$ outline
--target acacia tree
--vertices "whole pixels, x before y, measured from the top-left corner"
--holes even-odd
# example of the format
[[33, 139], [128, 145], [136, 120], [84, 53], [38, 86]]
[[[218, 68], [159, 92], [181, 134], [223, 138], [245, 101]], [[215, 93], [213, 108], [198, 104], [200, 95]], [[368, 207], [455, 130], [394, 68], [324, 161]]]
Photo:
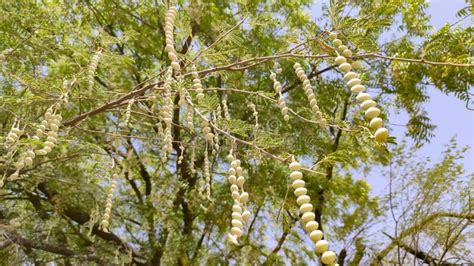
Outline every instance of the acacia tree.
[[[331, 1], [315, 23], [304, 11], [311, 1], [184, 1], [162, 3], [158, 1], [61, 1], [43, 2], [6, 0], [0, 4], [1, 98], [0, 116], [3, 134], [0, 227], [2, 233], [0, 257], [7, 264], [54, 262], [64, 264], [135, 264], [139, 265], [180, 264], [281, 264], [290, 261], [297, 264], [320, 261], [331, 264], [334, 257], [327, 246], [338, 254], [337, 262], [341, 265], [347, 260], [358, 263], [366, 253], [359, 234], [385, 210], [376, 197], [371, 197], [369, 184], [353, 175], [360, 169], [388, 163], [396, 139], [387, 136], [388, 107], [407, 111], [411, 117], [407, 133], [420, 145], [429, 140], [434, 127], [420, 105], [427, 99], [425, 88], [428, 84], [469, 102], [468, 87], [472, 85], [472, 66], [469, 62], [469, 49], [472, 45], [472, 29], [449, 24], [432, 34], [425, 11], [426, 1], [395, 0], [382, 4], [377, 1]], [[402, 245], [404, 238], [415, 233], [408, 227], [421, 220], [413, 218], [413, 213], [400, 212], [407, 218], [387, 250], [380, 250], [373, 263], [382, 263], [394, 248], [420, 250], [419, 242]], [[384, 43], [379, 42], [380, 34], [397, 28], [403, 37]], [[418, 201], [421, 207], [433, 206], [439, 198]], [[469, 7], [459, 12], [459, 16], [468, 16]], [[445, 255], [441, 255], [432, 262], [443, 262]]]

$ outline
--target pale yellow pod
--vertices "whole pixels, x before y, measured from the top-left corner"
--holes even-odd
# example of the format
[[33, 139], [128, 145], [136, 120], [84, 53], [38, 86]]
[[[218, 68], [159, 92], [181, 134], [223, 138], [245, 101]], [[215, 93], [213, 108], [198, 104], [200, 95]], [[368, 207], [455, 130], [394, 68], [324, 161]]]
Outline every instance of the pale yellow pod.
[[332, 251], [326, 251], [322, 254], [321, 259], [321, 261], [325, 264], [330, 265], [334, 263], [336, 259], [336, 254]]
[[307, 189], [303, 187], [299, 187], [301, 188], [297, 188], [294, 192], [295, 196], [300, 197], [298, 196], [305, 195], [307, 194]]
[[303, 223], [304, 224], [310, 221], [314, 221], [315, 219], [315, 213], [313, 212], [307, 212], [302, 215], [301, 220]]
[[244, 182], [245, 184], [245, 178], [243, 176], [239, 176], [237, 180], [238, 187], [239, 185], [240, 187], [243, 186]]
[[231, 175], [227, 180], [229, 180], [229, 183], [233, 185], [237, 184], [237, 177], [236, 179], [235, 175]]
[[323, 237], [323, 232], [320, 230], [315, 230], [310, 233], [310, 238], [313, 242], [317, 243], [316, 242], [320, 241]]
[[248, 210], [245, 210], [242, 214], [242, 218], [244, 222], [248, 221], [250, 217], [251, 214], [250, 213]]
[[299, 196], [297, 199], [297, 204], [301, 206], [302, 205], [310, 202], [310, 197], [307, 195], [301, 195], [303, 196]]
[[298, 162], [292, 162], [291, 164], [290, 162], [289, 169], [292, 171], [299, 171], [301, 168], [302, 167], [300, 163]]
[[293, 180], [292, 187], [295, 189], [300, 188], [305, 186], [305, 182], [302, 180], [295, 180], [294, 182]]
[[357, 78], [360, 76], [356, 73], [351, 71], [351, 72], [346, 73], [344, 76], [344, 80], [348, 81], [355, 78]]
[[362, 92], [361, 92], [356, 96], [356, 100], [360, 102], [364, 102], [364, 101], [372, 99], [372, 98], [369, 94]]
[[347, 86], [350, 88], [356, 85], [357, 85], [361, 84], [361, 80], [357, 78], [354, 78], [352, 79], [347, 82]]
[[342, 46], [342, 41], [339, 39], [334, 39], [332, 42], [332, 43], [337, 49], [341, 44]]
[[347, 59], [345, 57], [341, 56], [337, 56], [335, 59], [335, 63], [339, 65], [340, 65], [347, 62]]
[[310, 203], [306, 203], [300, 206], [300, 212], [303, 214], [307, 212], [311, 212], [313, 209], [313, 205]]
[[318, 253], [322, 253], [328, 250], [329, 244], [326, 240], [318, 240], [320, 241], [316, 242], [316, 252]]
[[292, 181], [300, 179], [302, 179], [303, 175], [300, 171], [293, 171], [290, 175], [290, 177]]
[[236, 236], [239, 237], [242, 235], [242, 230], [240, 228], [236, 227], [232, 227], [231, 229], [231, 233]]
[[335, 40], [333, 39], [337, 39], [337, 33], [333, 32], [332, 31], [329, 35], [330, 39]]
[[351, 65], [348, 63], [344, 63], [340, 65], [339, 64], [339, 69], [343, 72], [349, 72], [351, 69]]
[[362, 102], [360, 106], [361, 106], [362, 109], [366, 110], [371, 107], [375, 107], [377, 105], [375, 101], [371, 100], [367, 100], [363, 102]]
[[232, 208], [232, 210], [233, 212], [242, 213], [242, 209], [239, 205], [235, 204], [234, 204]]
[[232, 219], [231, 223], [233, 227], [243, 228], [243, 224], [240, 220], [234, 219]]
[[373, 117], [377, 117], [379, 116], [381, 111], [376, 107], [372, 107], [368, 108], [365, 112], [365, 116], [370, 119], [375, 118]]
[[239, 200], [241, 201], [239, 202], [246, 203], [248, 201], [249, 195], [247, 192], [243, 192], [240, 196]]
[[237, 191], [233, 191], [232, 194], [232, 198], [235, 200], [239, 200], [240, 196], [240, 195]]
[[232, 212], [232, 219], [241, 220], [243, 219], [242, 214], [241, 214], [238, 212]]
[[385, 128], [379, 128], [375, 133], [375, 140], [381, 142], [385, 142], [387, 140], [389, 133], [387, 129]]
[[351, 89], [350, 89], [352, 93], [357, 93], [364, 92], [366, 90], [365, 86], [364, 86], [360, 84], [358, 85], [354, 85], [356, 86], [351, 87]]
[[369, 127], [374, 130], [375, 130], [379, 128], [383, 125], [383, 120], [381, 118], [377, 117], [373, 118], [370, 122]]
[[310, 221], [306, 223], [305, 228], [306, 231], [311, 232], [318, 229], [319, 225], [316, 221]]
[[347, 49], [345, 49], [344, 51], [343, 49], [342, 55], [344, 55], [346, 57], [351, 57], [352, 55], [352, 54], [351, 50]]

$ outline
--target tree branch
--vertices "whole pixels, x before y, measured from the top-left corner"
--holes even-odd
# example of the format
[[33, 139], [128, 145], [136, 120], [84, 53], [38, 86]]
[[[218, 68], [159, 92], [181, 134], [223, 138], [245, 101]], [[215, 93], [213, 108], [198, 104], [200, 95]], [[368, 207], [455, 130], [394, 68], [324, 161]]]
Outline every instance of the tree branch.
[[19, 234], [5, 225], [0, 224], [0, 229], [4, 235], [9, 241], [24, 247], [32, 249], [37, 249], [52, 253], [57, 254], [63, 255], [67, 257], [74, 257], [80, 260], [93, 261], [98, 263], [101, 265], [105, 265], [105, 262], [100, 259], [97, 255], [89, 254], [81, 254], [76, 252], [61, 245], [62, 246], [55, 245], [45, 242], [39, 240], [35, 241], [24, 238]]

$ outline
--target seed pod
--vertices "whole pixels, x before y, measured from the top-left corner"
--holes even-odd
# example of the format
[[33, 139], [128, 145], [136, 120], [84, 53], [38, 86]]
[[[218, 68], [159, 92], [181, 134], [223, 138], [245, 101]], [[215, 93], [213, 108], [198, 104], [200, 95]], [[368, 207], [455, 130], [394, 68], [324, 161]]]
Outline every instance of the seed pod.
[[320, 240], [316, 243], [315, 247], [316, 245], [316, 252], [318, 253], [322, 253], [328, 250], [329, 244], [326, 240]]
[[174, 62], [171, 63], [172, 68], [176, 71], [179, 71], [180, 70], [180, 66], [179, 63], [174, 61]]
[[27, 156], [31, 158], [35, 158], [35, 153], [33, 151], [29, 150], [27, 151], [26, 152]]
[[233, 168], [237, 168], [239, 165], [237, 161], [238, 160], [235, 160], [231, 162], [231, 167]]
[[[314, 221], [315, 219], [315, 213], [313, 212], [307, 212], [303, 214], [301, 218], [302, 222], [305, 224], [310, 221]], [[312, 231], [313, 231], [317, 229], [317, 228], [313, 230], [309, 230]]]
[[289, 115], [284, 115], [284, 121], [289, 121], [289, 117], [290, 119]]
[[329, 35], [330, 39], [335, 40], [333, 39], [337, 39], [337, 33], [333, 32], [332, 31]]
[[243, 176], [239, 176], [237, 180], [237, 182], [238, 186], [242, 187], [245, 182], [245, 178]]
[[297, 204], [301, 206], [302, 205], [310, 202], [310, 197], [307, 195], [301, 195], [303, 196], [299, 196], [297, 199]]
[[374, 130], [379, 129], [383, 124], [383, 120], [381, 118], [377, 117], [373, 118], [370, 122], [369, 127]]
[[289, 168], [292, 171], [299, 171], [301, 168], [302, 167], [300, 163], [295, 161], [295, 162], [290, 163]]
[[248, 201], [249, 195], [247, 192], [243, 192], [240, 196], [239, 200], [241, 201], [239, 202], [246, 203]]
[[341, 45], [336, 49], [339, 49], [337, 50], [341, 52], [347, 49], [348, 47], [345, 45]]
[[37, 150], [34, 152], [38, 155], [39, 155], [43, 156], [47, 154], [47, 151], [43, 149], [39, 149], [41, 150]]
[[322, 254], [321, 259], [321, 261], [325, 264], [333, 264], [335, 262], [336, 258], [336, 254], [332, 251], [326, 251]]
[[310, 238], [313, 242], [317, 242], [321, 240], [323, 236], [323, 232], [319, 230], [315, 230], [310, 233]]
[[353, 72], [349, 72], [344, 75], [344, 80], [348, 81], [355, 78], [357, 78], [360, 76], [357, 73]]
[[344, 63], [340, 65], [339, 64], [339, 69], [343, 72], [349, 72], [351, 69], [351, 65], [348, 63]]
[[293, 171], [290, 175], [290, 177], [292, 181], [300, 179], [304, 176], [303, 175], [300, 171]]
[[229, 167], [228, 174], [231, 175], [236, 175], [236, 171], [235, 168], [231, 167], [230, 169]]
[[237, 181], [236, 176], [232, 175], [231, 174], [228, 178], [229, 183], [233, 185], [237, 184]]
[[335, 63], [339, 65], [340, 65], [347, 62], [347, 59], [345, 57], [341, 56], [337, 56], [335, 59]]
[[334, 39], [332, 42], [333, 46], [334, 44], [334, 47], [338, 48], [341, 44], [342, 46], [342, 41], [339, 39]]
[[310, 221], [306, 223], [305, 228], [306, 231], [311, 232], [318, 229], [319, 225], [316, 221]]
[[352, 55], [352, 54], [351, 50], [347, 49], [346, 49], [342, 51], [342, 55], [346, 57], [351, 57]]
[[239, 237], [242, 235], [242, 230], [240, 228], [236, 227], [232, 227], [231, 229], [231, 233], [236, 236]]
[[369, 119], [373, 119], [372, 118], [379, 116], [381, 111], [376, 107], [372, 107], [368, 108], [365, 112], [365, 116]]
[[242, 218], [244, 222], [248, 221], [248, 218], [249, 220], [251, 214], [250, 213], [248, 210], [245, 210], [242, 214]]
[[305, 182], [302, 180], [295, 180], [294, 182], [293, 180], [292, 187], [295, 189], [300, 188], [305, 186]]
[[365, 86], [358, 84], [360, 85], [356, 85], [351, 88], [351, 92], [356, 93], [364, 92], [366, 90]]
[[232, 208], [232, 211], [235, 212], [242, 213], [242, 210], [240, 206], [236, 204], [234, 204]]
[[303, 187], [299, 187], [301, 188], [297, 188], [294, 192], [295, 196], [300, 197], [298, 196], [305, 195], [307, 194], [307, 189]]
[[49, 126], [51, 130], [56, 131], [60, 130], [59, 129], [59, 127], [55, 124], [50, 124]]
[[307, 212], [311, 212], [313, 209], [313, 205], [310, 203], [306, 203], [300, 206], [300, 212], [303, 214]]
[[356, 100], [360, 102], [364, 102], [364, 101], [372, 99], [370, 95], [366, 93], [362, 92], [361, 92], [356, 96]]
[[234, 184], [233, 183], [230, 187], [231, 192], [235, 192], [234, 191], [238, 192], [239, 190], [238, 186]]
[[237, 212], [232, 212], [232, 219], [240, 220], [241, 222], [242, 218], [242, 214], [241, 214]]
[[379, 128], [375, 133], [375, 140], [381, 142], [385, 142], [388, 137], [388, 130], [385, 128]]
[[243, 225], [241, 221], [236, 219], [233, 219], [231, 222], [232, 226], [234, 227], [243, 228]]
[[350, 88], [354, 87], [353, 86], [361, 84], [361, 80], [357, 78], [355, 78], [351, 79], [351, 80], [347, 82], [347, 86]]
[[56, 145], [52, 142], [48, 141], [47, 140], [44, 144], [44, 145], [49, 147], [52, 148]]
[[361, 103], [361, 108], [365, 110], [371, 107], [373, 107], [377, 105], [375, 101], [371, 100], [367, 100]]
[[240, 196], [240, 194], [236, 191], [232, 191], [232, 198], [235, 200], [239, 200]]
[[243, 174], [243, 170], [242, 167], [238, 166], [236, 169], [236, 173], [239, 177], [240, 176]]

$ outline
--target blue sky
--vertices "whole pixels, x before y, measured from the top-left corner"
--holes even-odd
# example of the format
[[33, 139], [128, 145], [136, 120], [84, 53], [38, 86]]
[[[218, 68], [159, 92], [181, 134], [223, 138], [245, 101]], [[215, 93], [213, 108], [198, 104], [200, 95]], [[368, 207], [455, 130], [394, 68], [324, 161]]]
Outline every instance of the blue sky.
[[[436, 87], [428, 87], [428, 92], [430, 99], [423, 105], [433, 123], [437, 126], [434, 132], [434, 136], [429, 144], [427, 144], [419, 150], [418, 156], [422, 157], [429, 156], [435, 161], [440, 158], [445, 145], [449, 143], [452, 137], [456, 137], [458, 141], [458, 147], [469, 146], [474, 148], [474, 111], [470, 111], [466, 108], [466, 104], [452, 95], [448, 95], [441, 93]], [[431, 17], [430, 23], [433, 27], [433, 31], [437, 30], [447, 23], [453, 23], [457, 21], [456, 12], [467, 5], [466, 1], [462, 0], [431, 0], [427, 12]], [[471, 148], [465, 155], [463, 163], [468, 172], [474, 172], [474, 153]], [[310, 15], [314, 18], [320, 17], [323, 4], [329, 4], [328, 0], [318, 1], [310, 8]], [[392, 124], [405, 125], [408, 121], [408, 117], [406, 113], [395, 114], [392, 112], [390, 123]], [[391, 134], [396, 137], [398, 142], [402, 140], [407, 130], [405, 126], [397, 126], [391, 125]], [[397, 38], [397, 32], [392, 32], [381, 37], [383, 40], [387, 40]], [[464, 27], [472, 23], [472, 19], [465, 19], [459, 24]], [[379, 184], [370, 183], [380, 188]], [[474, 108], [474, 102], [472, 102], [470, 107]], [[369, 178], [369, 182], [373, 178]]]

